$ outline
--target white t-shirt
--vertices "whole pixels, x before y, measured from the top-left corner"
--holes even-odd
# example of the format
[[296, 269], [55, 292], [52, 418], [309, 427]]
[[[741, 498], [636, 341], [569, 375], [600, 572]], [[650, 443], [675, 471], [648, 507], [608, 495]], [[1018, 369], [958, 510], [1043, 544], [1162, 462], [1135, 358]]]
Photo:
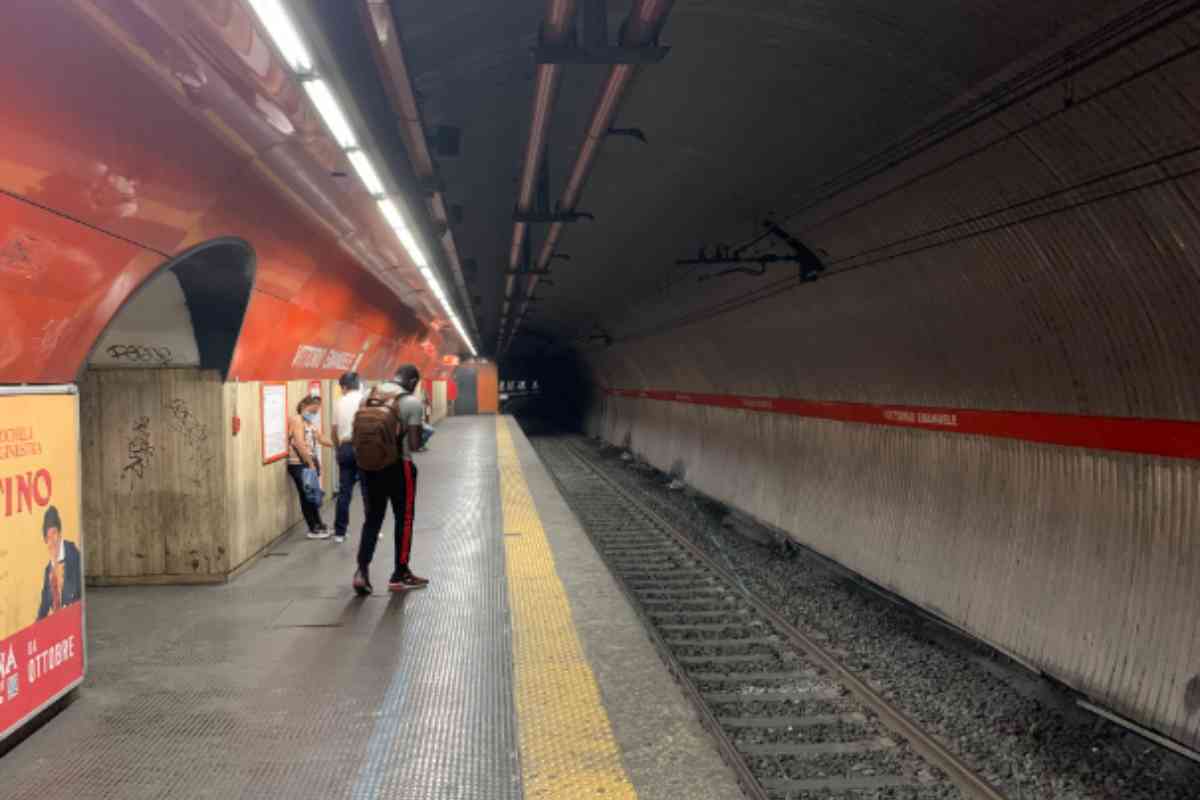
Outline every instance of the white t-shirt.
[[337, 428], [340, 441], [338, 443], [348, 443], [352, 440], [353, 424], [354, 417], [363, 399], [363, 392], [360, 388], [344, 395], [336, 401], [334, 412], [334, 424]]

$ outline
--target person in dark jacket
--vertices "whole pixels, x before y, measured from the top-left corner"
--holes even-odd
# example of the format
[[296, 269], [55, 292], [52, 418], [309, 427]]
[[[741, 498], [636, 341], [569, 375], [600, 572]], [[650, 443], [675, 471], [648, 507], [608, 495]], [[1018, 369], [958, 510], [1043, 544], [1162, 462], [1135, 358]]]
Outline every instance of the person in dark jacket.
[[44, 570], [42, 596], [38, 616], [39, 620], [67, 606], [80, 600], [82, 587], [81, 555], [76, 544], [63, 538], [61, 518], [56, 506], [49, 506], [45, 513], [43, 523], [43, 538], [47, 548], [49, 560]]

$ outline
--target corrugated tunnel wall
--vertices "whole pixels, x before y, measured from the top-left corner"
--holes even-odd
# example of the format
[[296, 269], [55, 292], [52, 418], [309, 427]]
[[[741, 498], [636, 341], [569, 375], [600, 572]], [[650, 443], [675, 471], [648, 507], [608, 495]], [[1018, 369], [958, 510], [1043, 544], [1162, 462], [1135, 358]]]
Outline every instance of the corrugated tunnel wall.
[[[1200, 56], [1194, 15], [1164, 26], [1014, 103], [979, 107], [975, 122], [927, 143], [786, 222], [827, 261], [827, 275], [803, 285], [784, 272], [725, 280], [709, 308], [586, 351], [597, 387], [1062, 414], [1200, 420]], [[1055, 676], [1105, 705], [1197, 749], [1200, 739], [1200, 461], [1181, 458], [713, 407], [700, 404], [604, 395], [598, 388], [587, 425], [665, 470], [681, 459], [689, 485], [791, 533], [795, 538]], [[1014, 81], [1028, 62], [1013, 67], [993, 85]]]

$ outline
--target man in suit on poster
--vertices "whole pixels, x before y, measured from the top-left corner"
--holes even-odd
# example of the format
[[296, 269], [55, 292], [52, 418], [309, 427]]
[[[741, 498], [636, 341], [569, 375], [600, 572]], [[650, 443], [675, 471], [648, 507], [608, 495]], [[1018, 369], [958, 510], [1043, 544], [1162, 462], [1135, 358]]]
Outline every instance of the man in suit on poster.
[[49, 559], [44, 569], [42, 596], [38, 616], [39, 620], [67, 606], [80, 600], [82, 587], [81, 555], [76, 544], [63, 538], [61, 518], [56, 506], [49, 506], [45, 513], [43, 523], [43, 538], [47, 548]]

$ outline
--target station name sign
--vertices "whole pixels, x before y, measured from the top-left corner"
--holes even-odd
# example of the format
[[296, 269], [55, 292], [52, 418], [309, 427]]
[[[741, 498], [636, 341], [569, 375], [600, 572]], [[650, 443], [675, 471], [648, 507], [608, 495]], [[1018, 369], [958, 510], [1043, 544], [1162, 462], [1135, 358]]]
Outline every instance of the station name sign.
[[1065, 414], [1030, 411], [942, 408], [809, 400], [800, 398], [715, 394], [662, 390], [609, 388], [604, 392], [610, 396], [761, 412], [840, 422], [933, 430], [1019, 440], [1064, 446], [1192, 459], [1200, 459], [1200, 423], [1186, 420], [1154, 419]]

